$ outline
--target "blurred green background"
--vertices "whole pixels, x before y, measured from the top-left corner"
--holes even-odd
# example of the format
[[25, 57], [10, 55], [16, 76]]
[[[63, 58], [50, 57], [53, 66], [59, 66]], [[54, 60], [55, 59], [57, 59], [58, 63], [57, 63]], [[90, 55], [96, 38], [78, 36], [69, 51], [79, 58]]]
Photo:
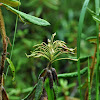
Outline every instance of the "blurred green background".
[[[71, 48], [75, 48], [77, 45], [77, 33], [79, 18], [81, 10], [84, 0], [21, 0], [20, 12], [21, 11], [22, 11], [31, 15], [38, 16], [36, 17], [42, 18], [48, 21], [52, 25], [46, 27], [34, 25], [32, 24], [26, 24], [22, 23], [19, 18], [14, 49], [12, 57], [12, 61], [16, 69], [16, 76], [15, 81], [12, 81], [12, 75], [10, 69], [8, 75], [5, 81], [5, 87], [8, 94], [10, 98], [10, 100], [19, 100], [26, 96], [32, 89], [32, 88], [37, 81], [39, 73], [40, 73], [42, 69], [46, 67], [47, 63], [47, 60], [43, 58], [39, 58], [35, 59], [26, 57], [25, 53], [30, 54], [30, 50], [31, 52], [33, 50], [32, 46], [33, 46], [42, 42], [42, 41], [47, 42], [47, 39], [50, 38], [53, 33], [56, 32], [56, 34], [55, 39], [64, 40], [67, 44], [67, 46]], [[85, 17], [81, 42], [81, 56], [93, 55], [94, 49], [94, 45], [89, 43], [86, 39], [87, 37], [96, 35], [95, 27], [95, 23], [92, 18], [90, 14], [91, 13], [86, 12], [86, 16]], [[74, 97], [79, 98], [79, 93], [77, 88], [78, 84], [78, 82], [77, 78], [67, 78], [69, 79], [65, 79], [59, 80], [61, 84], [60, 85], [58, 89], [58, 93], [60, 93], [59, 98], [59, 100], [64, 100], [64, 96], [70, 96]], [[16, 15], [15, 15], [9, 11], [8, 11], [4, 8], [2, 8], [5, 22], [5, 24], [7, 35], [12, 43], [14, 35], [14, 31], [16, 19]], [[70, 61], [66, 60], [61, 60], [63, 61], [58, 61], [53, 64], [53, 66], [56, 70], [58, 74], [60, 73], [64, 73], [77, 71], [77, 67], [75, 62]], [[94, 2], [90, 0], [89, 7], [90, 9], [94, 10]], [[81, 64], [81, 69], [85, 67], [87, 67], [87, 61], [82, 63]], [[2, 48], [1, 35], [0, 38], [0, 53], [2, 52]], [[84, 83], [86, 80], [86, 75], [82, 76], [82, 82]], [[11, 53], [11, 47], [12, 46], [8, 45], [8, 52]], [[5, 74], [8, 66], [7, 62], [6, 61], [5, 72]], [[85, 88], [83, 88], [83, 95], [85, 92]], [[64, 82], [64, 86], [62, 86], [62, 82]], [[70, 85], [72, 86], [70, 88], [69, 84]]]

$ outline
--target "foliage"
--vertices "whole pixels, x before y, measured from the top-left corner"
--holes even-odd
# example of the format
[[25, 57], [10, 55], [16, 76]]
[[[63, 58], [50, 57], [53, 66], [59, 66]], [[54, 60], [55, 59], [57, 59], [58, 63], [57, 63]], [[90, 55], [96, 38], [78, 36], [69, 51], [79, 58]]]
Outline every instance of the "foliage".
[[[64, 100], [64, 97], [65, 95], [65, 97], [69, 95], [69, 89], [75, 86], [77, 84], [73, 83], [69, 85], [68, 86], [68, 81], [63, 79], [60, 79], [59, 82], [60, 86], [58, 88], [58, 93], [59, 95], [61, 91], [63, 94], [64, 96], [63, 97], [59, 97], [62, 98], [63, 98], [63, 100]], [[61, 99], [58, 98], [58, 99], [59, 100]]]
[[[32, 91], [35, 84], [38, 83], [38, 77], [42, 69], [44, 69], [47, 65], [48, 61], [42, 57], [40, 58], [35, 59], [31, 58], [27, 59], [25, 53], [29, 55], [31, 50], [33, 54], [34, 52], [32, 46], [38, 44], [40, 44], [41, 49], [43, 47], [42, 44], [45, 43], [45, 47], [48, 46], [48, 37], [50, 40], [52, 33], [56, 32], [56, 36], [54, 40], [65, 41], [65, 46], [66, 44], [68, 49], [77, 47], [77, 39], [78, 27], [80, 12], [84, 2], [84, 0], [81, 1], [75, 0], [73, 2], [69, 0], [21, 0], [20, 3], [21, 1], [20, 11], [26, 12], [24, 13], [27, 14], [38, 17], [42, 19], [44, 19], [50, 22], [51, 26], [43, 27], [27, 23], [22, 19], [24, 18], [19, 16], [20, 18], [18, 22], [18, 26], [17, 31], [14, 48], [12, 54], [12, 59], [11, 59], [15, 67], [15, 72], [16, 74], [15, 81], [11, 81], [12, 79], [12, 74], [10, 70], [9, 71], [8, 75], [5, 81], [5, 88], [10, 98], [10, 100], [19, 100], [23, 98], [31, 91]], [[82, 87], [82, 96], [85, 97], [85, 92], [91, 83], [89, 83], [85, 80], [89, 79], [89, 74], [91, 77], [92, 75], [92, 71], [91, 70], [94, 69], [93, 74], [94, 72], [91, 91], [91, 96], [90, 94], [91, 100], [96, 100], [96, 89], [95, 87], [97, 82], [96, 81], [96, 70], [95, 63], [97, 60], [96, 52], [94, 50], [96, 47], [97, 39], [98, 39], [96, 35], [97, 32], [95, 27], [95, 23], [99, 23], [100, 18], [99, 16], [94, 9], [95, 9], [94, 1], [90, 1], [87, 8], [86, 9], [85, 17], [83, 26], [79, 25], [82, 28], [80, 44], [80, 70], [84, 70], [85, 67], [85, 72], [81, 74], [81, 85], [84, 84]], [[78, 73], [77, 72], [77, 66], [76, 61], [66, 60], [60, 60], [62, 61], [57, 61], [52, 64], [55, 68], [58, 74], [62, 75], [66, 74], [66, 78], [64, 78], [63, 80], [68, 82], [65, 88], [70, 85], [71, 85], [76, 82], [76, 85], [68, 89], [69, 95], [68, 93], [67, 97], [73, 97], [80, 98], [79, 95], [78, 87], [77, 82], [78, 82], [77, 77]], [[15, 20], [16, 16], [7, 10], [3, 7], [2, 7], [5, 23], [7, 36], [8, 36], [12, 45], [12, 42], [15, 24]], [[64, 100], [64, 98], [65, 90], [64, 93], [61, 89], [61, 83], [59, 87], [60, 88], [59, 92], [59, 96], [58, 100]], [[76, 59], [76, 56], [77, 55], [72, 55], [75, 56], [74, 58], [69, 55], [68, 54], [68, 58], [72, 59]], [[8, 45], [8, 51], [11, 55], [11, 46]], [[6, 62], [4, 73], [6, 73], [6, 69], [8, 65]], [[2, 51], [2, 45], [0, 45], [0, 54]], [[61, 57], [66, 57], [66, 55], [65, 54], [58, 56]], [[89, 73], [89, 69], [86, 67], [90, 65], [90, 75]], [[72, 77], [68, 74], [77, 75], [74, 77]], [[38, 47], [34, 47], [35, 51], [37, 51], [36, 48]], [[6, 58], [10, 58], [8, 54]], [[11, 2], [15, 0], [10, 0]], [[22, 23], [23, 20], [25, 24]], [[1, 42], [0, 40], [0, 44], [2, 44]], [[88, 62], [88, 58], [89, 56], [89, 60]], [[93, 65], [94, 63], [94, 67], [93, 69]], [[60, 83], [60, 79], [59, 77], [59, 81]], [[61, 48], [62, 50], [62, 47], [58, 47]], [[7, 1], [9, 0], [4, 0]], [[93, 42], [96, 41], [95, 43]], [[92, 42], [91, 44], [89, 43]], [[100, 62], [99, 65], [100, 67]], [[97, 69], [99, 72], [98, 68]]]
[[9, 58], [6, 58], [8, 63], [9, 63], [10, 68], [12, 72], [13, 76], [12, 80], [14, 81], [15, 77], [15, 68], [12, 62]]
[[20, 6], [21, 4], [21, 2], [16, 0], [0, 0], [0, 2], [11, 6], [14, 7]]

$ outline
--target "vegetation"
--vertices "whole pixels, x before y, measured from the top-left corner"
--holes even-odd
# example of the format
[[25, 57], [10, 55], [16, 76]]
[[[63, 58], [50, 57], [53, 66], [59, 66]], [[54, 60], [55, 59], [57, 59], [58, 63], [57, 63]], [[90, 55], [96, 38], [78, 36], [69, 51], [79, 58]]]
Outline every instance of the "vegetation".
[[14, 0], [0, 0], [0, 35], [1, 33], [0, 50], [1, 55], [0, 62], [0, 100], [71, 100], [100, 100], [100, 95], [99, 91], [100, 85], [99, 75], [100, 69], [100, 36], [99, 32], [100, 14], [99, 16], [100, 10], [100, 4], [99, 0], [92, 1], [88, 0], [84, 0], [80, 1], [76, 0], [72, 1], [66, 0], [24, 0], [20, 1]]

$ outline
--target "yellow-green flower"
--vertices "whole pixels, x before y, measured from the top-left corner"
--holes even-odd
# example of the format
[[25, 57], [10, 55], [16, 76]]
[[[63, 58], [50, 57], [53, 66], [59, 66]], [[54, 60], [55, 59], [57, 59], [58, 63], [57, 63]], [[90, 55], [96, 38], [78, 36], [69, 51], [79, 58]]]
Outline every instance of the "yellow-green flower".
[[75, 49], [69, 48], [67, 47], [65, 42], [60, 40], [58, 40], [54, 41], [54, 36], [55, 38], [56, 33], [54, 33], [51, 38], [51, 39], [52, 40], [48, 39], [48, 43], [47, 44], [44, 42], [40, 43], [42, 44], [38, 44], [32, 47], [36, 48], [35, 49], [32, 53], [31, 51], [31, 55], [27, 55], [27, 54], [25, 55], [29, 58], [30, 57], [38, 58], [39, 57], [45, 57], [46, 58], [52, 63], [55, 61], [63, 59], [69, 59], [77, 61], [77, 59], [65, 58], [60, 58], [60, 55], [65, 54], [75, 54]]

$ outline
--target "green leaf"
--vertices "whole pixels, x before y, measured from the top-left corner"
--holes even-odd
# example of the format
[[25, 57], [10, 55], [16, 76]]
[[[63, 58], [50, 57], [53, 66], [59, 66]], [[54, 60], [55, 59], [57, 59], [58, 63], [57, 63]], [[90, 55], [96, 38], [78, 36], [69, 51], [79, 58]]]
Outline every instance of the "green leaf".
[[96, 43], [97, 41], [97, 37], [95, 36], [90, 36], [92, 37], [87, 37], [89, 38], [85, 39], [92, 43]]
[[48, 0], [44, 0], [44, 4], [48, 7], [52, 9], [57, 10], [58, 9], [58, 5], [53, 4], [50, 0], [46, 1]]
[[[80, 58], [79, 60], [80, 56], [80, 53], [81, 49], [80, 51], [81, 37], [83, 25], [84, 20], [87, 7], [90, 0], [85, 0], [81, 11], [79, 20], [78, 29], [77, 42], [77, 59], [79, 59], [77, 63], [77, 68], [78, 76], [78, 80], [79, 86], [81, 86], [81, 80], [80, 71]], [[80, 88], [79, 90], [80, 96], [80, 100], [83, 100], [82, 91], [81, 87]]]
[[13, 76], [12, 79], [14, 82], [15, 76], [15, 68], [12, 62], [9, 58], [6, 58], [8, 63], [9, 63], [9, 66], [11, 70]]
[[0, 0], [0, 3], [3, 3], [13, 7], [16, 7], [21, 5], [21, 2], [20, 2], [16, 0]]
[[[69, 77], [77, 77], [78, 76], [78, 72], [71, 72], [73, 73], [69, 73], [59, 74], [58, 75], [57, 74], [58, 78], [63, 78], [66, 77], [64, 78]], [[82, 75], [87, 72], [88, 67], [87, 69], [87, 67], [81, 70], [80, 71], [80, 75]]]
[[91, 55], [87, 55], [87, 56], [80, 57], [80, 62], [84, 62], [88, 60], [89, 57], [90, 59]]
[[91, 36], [86, 39], [86, 40], [97, 39], [97, 37], [95, 36]]
[[54, 93], [53, 89], [54, 88], [50, 89], [49, 81], [48, 77], [45, 81], [45, 88], [48, 96], [48, 100], [54, 100]]
[[88, 8], [87, 7], [88, 12], [92, 15], [96, 15], [96, 13], [90, 9]]
[[95, 16], [92, 16], [95, 21], [99, 23], [100, 23], [100, 19]]
[[83, 56], [78, 59], [76, 58], [78, 57], [69, 57], [69, 60], [76, 61], [80, 60], [81, 63], [87, 61], [89, 56], [90, 57], [93, 55], [89, 55], [85, 56], [87, 55]]
[[31, 92], [23, 99], [21, 100], [33, 100], [35, 94], [37, 83], [33, 88]]
[[39, 100], [43, 90], [43, 80], [44, 79], [40, 78], [37, 84], [35, 94], [35, 100]]
[[57, 99], [58, 100], [58, 87], [57, 82], [55, 82], [53, 83], [53, 87], [54, 91], [53, 89], [54, 95], [55, 100]]
[[31, 23], [39, 25], [44, 26], [50, 25], [50, 23], [43, 19], [33, 16], [30, 15], [23, 12], [17, 10], [13, 8], [12, 7], [5, 4], [2, 4], [8, 8], [8, 10], [9, 10], [16, 14], [17, 14], [23, 18], [27, 21]]

